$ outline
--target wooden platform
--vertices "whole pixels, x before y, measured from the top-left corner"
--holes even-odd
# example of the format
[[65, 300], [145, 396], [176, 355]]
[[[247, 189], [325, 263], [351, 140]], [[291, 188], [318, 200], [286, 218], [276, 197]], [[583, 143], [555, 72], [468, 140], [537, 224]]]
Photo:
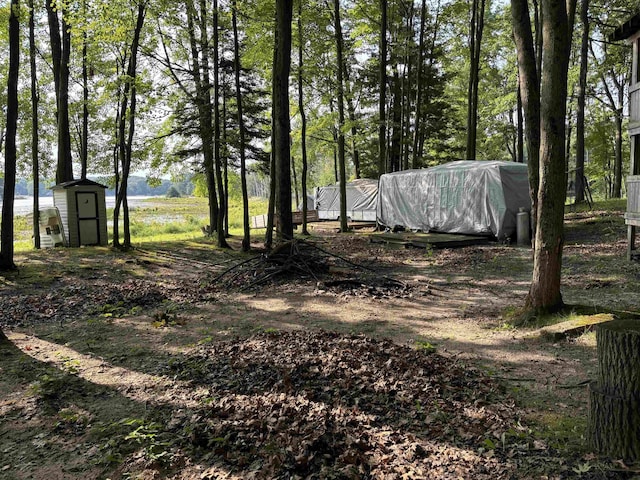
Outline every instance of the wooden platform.
[[474, 245], [485, 244], [490, 241], [490, 237], [480, 236], [474, 236], [458, 234], [434, 233], [425, 233], [400, 232], [396, 233], [385, 233], [375, 234], [370, 237], [371, 243], [379, 243], [397, 246], [424, 248], [453, 248]]
[[585, 315], [581, 316], [576, 319], [570, 320], [549, 326], [540, 329], [539, 335], [543, 337], [549, 337], [554, 340], [563, 340], [572, 337], [576, 337], [587, 331], [592, 331], [594, 327], [600, 324], [614, 320], [614, 315], [607, 313], [601, 313], [603, 314]]
[[[308, 229], [312, 231], [325, 232], [340, 232], [340, 221], [333, 221], [320, 221], [307, 224]], [[366, 230], [374, 231], [376, 227], [376, 222], [356, 221], [351, 221], [347, 223], [347, 225], [349, 230], [359, 231]]]

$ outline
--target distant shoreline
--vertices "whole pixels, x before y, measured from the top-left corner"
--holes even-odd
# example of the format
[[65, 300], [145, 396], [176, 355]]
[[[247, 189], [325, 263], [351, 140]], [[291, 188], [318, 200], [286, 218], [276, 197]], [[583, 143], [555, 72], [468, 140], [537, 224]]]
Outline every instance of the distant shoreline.
[[[14, 216], [25, 216], [32, 215], [33, 211], [33, 196], [16, 196], [14, 200]], [[128, 196], [129, 207], [135, 207], [143, 205], [148, 200], [166, 198], [163, 196]], [[39, 197], [39, 204], [40, 208], [48, 208], [53, 206], [53, 196], [48, 196], [46, 197]], [[112, 208], [115, 204], [115, 196], [106, 196], [106, 204], [107, 208]], [[0, 202], [0, 209], [2, 205], [2, 202]]]

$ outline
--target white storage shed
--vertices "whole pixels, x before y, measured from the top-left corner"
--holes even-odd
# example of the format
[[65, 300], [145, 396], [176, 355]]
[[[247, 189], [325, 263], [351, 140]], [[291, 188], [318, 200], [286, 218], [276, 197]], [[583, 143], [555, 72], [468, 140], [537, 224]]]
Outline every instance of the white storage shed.
[[105, 191], [107, 187], [88, 179], [81, 179], [58, 184], [53, 187], [54, 205], [58, 208], [64, 229], [64, 237], [69, 247], [78, 247], [84, 245], [108, 245]]

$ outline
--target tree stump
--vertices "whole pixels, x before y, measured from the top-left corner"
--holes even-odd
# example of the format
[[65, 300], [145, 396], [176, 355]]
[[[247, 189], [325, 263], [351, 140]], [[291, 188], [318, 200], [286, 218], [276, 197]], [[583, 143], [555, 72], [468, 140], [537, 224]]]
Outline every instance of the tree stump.
[[597, 330], [597, 344], [599, 369], [598, 380], [590, 385], [590, 406], [588, 430], [588, 438], [591, 448], [600, 453], [613, 458], [619, 458], [632, 462], [640, 461], [640, 320], [618, 320], [601, 324]]

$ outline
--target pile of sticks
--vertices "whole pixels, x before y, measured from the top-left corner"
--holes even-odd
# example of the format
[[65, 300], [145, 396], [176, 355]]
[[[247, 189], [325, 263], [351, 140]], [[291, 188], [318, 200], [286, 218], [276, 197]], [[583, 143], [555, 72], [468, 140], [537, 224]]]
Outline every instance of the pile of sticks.
[[295, 239], [279, 245], [270, 252], [241, 262], [225, 270], [213, 280], [212, 284], [222, 288], [243, 292], [254, 289], [279, 279], [289, 280], [293, 279], [321, 281], [331, 274], [347, 275], [356, 271], [367, 271], [379, 276], [373, 269], [357, 264], [341, 256], [319, 247], [316, 243], [304, 240]]

